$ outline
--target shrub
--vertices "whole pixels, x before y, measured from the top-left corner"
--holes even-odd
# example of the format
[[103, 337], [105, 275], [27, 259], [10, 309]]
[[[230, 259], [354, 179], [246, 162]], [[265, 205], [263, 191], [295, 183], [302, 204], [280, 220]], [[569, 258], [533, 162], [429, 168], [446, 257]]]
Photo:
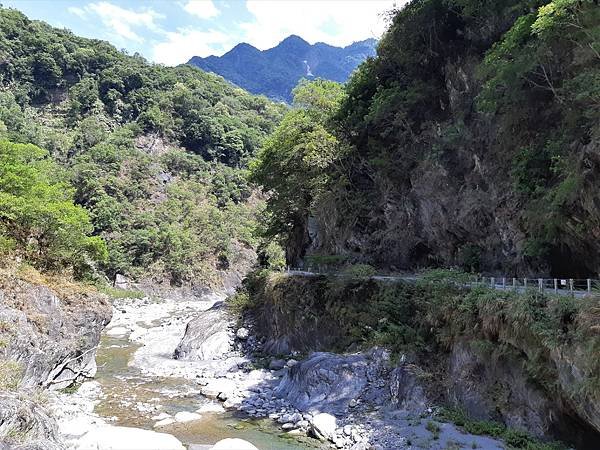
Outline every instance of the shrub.
[[345, 277], [354, 278], [370, 278], [376, 274], [376, 270], [373, 266], [366, 264], [355, 264], [350, 266], [349, 266], [344, 269], [341, 274]]

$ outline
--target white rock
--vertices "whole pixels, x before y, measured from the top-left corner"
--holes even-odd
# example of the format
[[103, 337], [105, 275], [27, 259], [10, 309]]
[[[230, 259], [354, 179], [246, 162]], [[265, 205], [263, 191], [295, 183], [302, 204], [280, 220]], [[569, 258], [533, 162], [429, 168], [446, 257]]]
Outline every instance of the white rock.
[[227, 379], [217, 379], [211, 381], [205, 386], [201, 389], [201, 393], [205, 396], [211, 398], [217, 398], [219, 394], [223, 393], [226, 399], [231, 397], [236, 388], [236, 385], [234, 381]]
[[127, 328], [119, 326], [114, 326], [116, 327], [111, 328], [106, 331], [106, 335], [111, 336], [124, 336], [126, 335], [131, 331]]
[[323, 440], [329, 440], [333, 439], [336, 429], [336, 418], [330, 414], [324, 413], [319, 413], [312, 418], [312, 423], [311, 430], [316, 437]]
[[237, 338], [241, 340], [245, 340], [248, 339], [249, 335], [249, 331], [247, 328], [243, 327], [242, 327], [238, 329], [236, 333]]
[[172, 424], [176, 422], [173, 418], [169, 417], [161, 420], [160, 420], [153, 425], [153, 428], [158, 428], [167, 426]]
[[215, 444], [210, 450], [257, 450], [259, 449], [249, 442], [241, 439], [235, 438], [228, 438], [220, 441]]
[[175, 421], [182, 423], [198, 420], [199, 420], [203, 417], [200, 414], [191, 412], [183, 411], [176, 413], [174, 417]]
[[75, 449], [80, 450], [185, 450], [185, 448], [179, 440], [170, 434], [160, 433], [153, 431], [127, 427], [107, 426], [101, 426], [86, 433], [82, 438], [77, 441]]
[[171, 415], [165, 412], [161, 412], [161, 413], [157, 415], [152, 417], [153, 420], [157, 420], [158, 421], [166, 419], [171, 417]]
[[221, 413], [225, 412], [225, 410], [222, 405], [214, 403], [209, 403], [200, 407], [196, 412], [201, 414], [206, 413]]

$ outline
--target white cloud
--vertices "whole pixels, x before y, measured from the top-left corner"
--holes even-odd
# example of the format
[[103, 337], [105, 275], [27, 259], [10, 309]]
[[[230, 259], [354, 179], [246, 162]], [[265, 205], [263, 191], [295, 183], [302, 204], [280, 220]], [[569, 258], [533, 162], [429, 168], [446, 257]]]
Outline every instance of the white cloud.
[[218, 16], [220, 12], [216, 7], [213, 0], [190, 0], [183, 6], [184, 10], [191, 14], [203, 19], [209, 19]]
[[72, 6], [67, 8], [67, 11], [71, 14], [75, 15], [81, 19], [84, 20], [86, 19], [86, 12], [84, 9], [77, 7]]
[[102, 1], [103, 2], [91, 3], [85, 7], [85, 12], [92, 12], [98, 15], [103, 24], [113, 33], [126, 40], [130, 40], [139, 43], [144, 42], [144, 38], [134, 31], [135, 28], [144, 28], [156, 32], [162, 32], [161, 28], [157, 25], [156, 20], [165, 17], [151, 9], [146, 9], [139, 12], [123, 8], [108, 2]]
[[169, 65], [175, 65], [185, 63], [193, 56], [206, 56], [210, 54], [221, 54], [225, 49], [233, 44], [231, 36], [216, 30], [212, 30], [202, 31], [189, 28], [177, 29], [177, 32], [166, 32], [167, 40], [156, 44], [153, 49], [153, 61]]
[[290, 34], [297, 34], [311, 43], [322, 41], [332, 45], [344, 46], [358, 40], [372, 37], [379, 38], [385, 29], [386, 24], [385, 13], [396, 5], [400, 6], [406, 4], [408, 0], [395, 0], [344, 1], [332, 0], [309, 1], [295, 0], [247, 0], [246, 5], [248, 10], [254, 17], [255, 21], [239, 24], [243, 31], [243, 39], [261, 50], [272, 47]]

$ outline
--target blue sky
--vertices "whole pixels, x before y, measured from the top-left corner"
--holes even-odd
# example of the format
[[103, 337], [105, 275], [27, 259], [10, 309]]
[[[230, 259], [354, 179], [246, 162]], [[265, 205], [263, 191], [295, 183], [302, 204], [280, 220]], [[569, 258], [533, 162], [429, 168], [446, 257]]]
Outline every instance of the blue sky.
[[386, 24], [385, 13], [396, 5], [404, 4], [404, 0], [153, 0], [1, 0], [4, 6], [17, 8], [33, 19], [43, 20], [54, 26], [68, 28], [78, 35], [107, 40], [116, 46], [131, 53], [138, 52], [152, 61], [169, 65], [184, 63], [192, 56], [221, 55], [240, 42], [247, 42], [261, 49], [273, 47], [288, 35], [297, 34], [312, 43], [319, 41], [341, 46], [370, 37], [378, 38], [384, 30]]

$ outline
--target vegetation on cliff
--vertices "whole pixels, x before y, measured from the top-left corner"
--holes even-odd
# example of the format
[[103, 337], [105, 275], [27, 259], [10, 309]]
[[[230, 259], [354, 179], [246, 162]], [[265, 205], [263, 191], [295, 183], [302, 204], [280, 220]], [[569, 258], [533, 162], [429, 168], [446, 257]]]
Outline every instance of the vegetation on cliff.
[[[237, 309], [251, 313], [256, 321], [256, 328], [266, 339], [289, 343], [291, 351], [339, 351], [367, 349], [375, 345], [389, 348], [400, 360], [410, 363], [436, 401], [460, 408], [446, 413], [451, 420], [459, 419], [473, 432], [492, 429], [482, 419], [500, 421], [495, 425], [496, 435], [511, 438], [511, 448], [554, 448], [534, 445], [523, 433], [507, 432], [503, 423], [540, 436], [552, 435], [584, 447], [597, 439], [600, 417], [596, 408], [600, 396], [599, 333], [600, 296], [580, 298], [542, 294], [533, 289], [524, 293], [493, 290], [486, 286], [468, 288], [464, 283], [472, 278], [463, 272], [443, 270], [428, 271], [417, 283], [379, 281], [363, 277], [299, 277], [264, 271], [255, 273], [245, 281], [244, 289], [231, 300]], [[522, 412], [531, 408], [536, 411], [532, 416]], [[466, 413], [461, 408], [470, 408]]]
[[[247, 93], [217, 77], [187, 66], [169, 68], [148, 63], [141, 56], [124, 54], [105, 42], [81, 38], [38, 21], [32, 21], [14, 9], [0, 9], [0, 136], [7, 141], [2, 147], [0, 250], [3, 256], [22, 257], [39, 268], [57, 270], [72, 266], [80, 276], [100, 271], [112, 278], [117, 272], [130, 276], [151, 276], [177, 283], [192, 281], [213, 282], [216, 271], [235, 264], [239, 248], [255, 248], [254, 219], [262, 204], [245, 180], [245, 165], [283, 113], [283, 107]], [[30, 184], [21, 186], [18, 193], [10, 185], [14, 177], [31, 178]], [[3, 166], [9, 157], [26, 166]]]
[[[377, 56], [364, 62], [348, 81], [338, 107], [326, 112], [311, 104], [297, 105], [274, 136], [284, 133], [291, 138], [283, 143], [290, 153], [304, 154], [304, 135], [294, 140], [289, 129], [298, 110], [314, 111], [335, 148], [324, 154], [333, 156], [323, 165], [312, 164], [310, 172], [294, 166], [284, 189], [275, 177], [264, 177], [259, 169], [257, 179], [276, 193], [268, 206], [274, 218], [280, 218], [286, 206], [279, 200], [289, 192], [303, 193], [303, 202], [295, 202], [294, 218], [287, 216], [285, 226], [272, 227], [287, 243], [289, 260], [295, 264], [307, 254], [340, 255], [385, 266], [403, 267], [460, 265], [465, 268], [509, 273], [550, 272], [556, 275], [590, 276], [600, 269], [596, 236], [599, 219], [596, 207], [600, 105], [600, 7], [592, 0], [514, 0], [492, 1], [454, 0], [415, 0], [394, 14], [390, 28], [379, 43]], [[278, 165], [266, 158], [289, 158], [288, 154], [265, 151], [256, 167]]]

